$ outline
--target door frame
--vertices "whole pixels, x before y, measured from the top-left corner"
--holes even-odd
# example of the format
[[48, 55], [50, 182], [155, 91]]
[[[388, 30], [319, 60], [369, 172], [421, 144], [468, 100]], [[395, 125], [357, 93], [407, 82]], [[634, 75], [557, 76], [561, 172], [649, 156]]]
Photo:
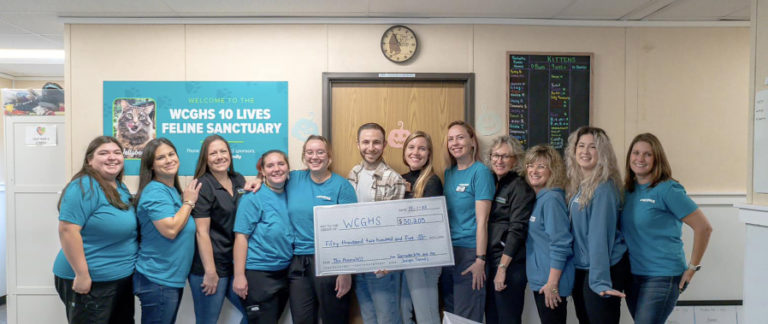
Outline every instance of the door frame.
[[333, 84], [339, 82], [389, 82], [393, 81], [412, 82], [458, 81], [464, 84], [464, 101], [465, 106], [464, 115], [464, 121], [474, 126], [474, 103], [475, 77], [474, 73], [347, 73], [323, 72], [322, 75], [323, 96], [322, 101], [322, 134], [330, 141], [332, 140], [331, 135], [332, 123], [331, 118], [332, 114], [332, 95], [331, 93]]

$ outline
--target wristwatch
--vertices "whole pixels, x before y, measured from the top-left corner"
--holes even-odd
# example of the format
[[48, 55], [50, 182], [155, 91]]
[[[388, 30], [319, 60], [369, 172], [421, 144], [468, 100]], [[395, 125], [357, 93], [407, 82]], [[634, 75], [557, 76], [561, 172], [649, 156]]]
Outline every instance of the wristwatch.
[[481, 260], [483, 261], [487, 261], [486, 259], [486, 255], [476, 255], [476, 258]]
[[688, 269], [691, 269], [695, 271], [696, 272], [700, 270], [702, 266], [701, 264], [697, 265], [694, 265], [690, 263], [688, 265]]
[[502, 263], [499, 263], [498, 268], [501, 269], [505, 269], [509, 266]]

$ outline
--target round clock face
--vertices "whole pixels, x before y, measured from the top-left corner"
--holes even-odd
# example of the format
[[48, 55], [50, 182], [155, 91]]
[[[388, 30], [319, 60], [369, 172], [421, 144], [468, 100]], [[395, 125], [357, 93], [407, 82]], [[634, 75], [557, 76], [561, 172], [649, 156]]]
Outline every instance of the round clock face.
[[417, 51], [418, 43], [415, 33], [407, 27], [399, 25], [388, 28], [383, 35], [381, 39], [381, 50], [385, 57], [394, 62], [399, 63], [404, 62], [412, 58]]

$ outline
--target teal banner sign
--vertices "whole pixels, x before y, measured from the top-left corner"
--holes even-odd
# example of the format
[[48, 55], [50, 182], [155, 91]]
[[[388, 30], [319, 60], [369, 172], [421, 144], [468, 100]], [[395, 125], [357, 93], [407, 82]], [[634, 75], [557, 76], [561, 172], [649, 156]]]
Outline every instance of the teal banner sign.
[[268, 82], [226, 82], [222, 81], [200, 82], [170, 81], [103, 81], [103, 127], [105, 135], [115, 136], [124, 147], [126, 175], [137, 175], [144, 146], [153, 138], [165, 137], [175, 144], [181, 163], [179, 175], [192, 176], [196, 165], [202, 142], [208, 135], [217, 134], [228, 140], [232, 149], [233, 162], [237, 171], [245, 175], [253, 175], [257, 173], [255, 165], [262, 153], [272, 149], [278, 149], [287, 153], [288, 141], [288, 87], [286, 81]]

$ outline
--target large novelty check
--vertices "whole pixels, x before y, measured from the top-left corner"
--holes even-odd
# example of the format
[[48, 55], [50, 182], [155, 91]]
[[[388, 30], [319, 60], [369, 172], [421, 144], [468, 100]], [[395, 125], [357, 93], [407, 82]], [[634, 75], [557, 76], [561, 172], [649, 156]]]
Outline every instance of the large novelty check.
[[454, 261], [445, 198], [441, 196], [437, 197], [314, 207], [316, 275], [320, 276], [325, 275], [371, 272], [378, 270], [392, 270], [452, 265]]

